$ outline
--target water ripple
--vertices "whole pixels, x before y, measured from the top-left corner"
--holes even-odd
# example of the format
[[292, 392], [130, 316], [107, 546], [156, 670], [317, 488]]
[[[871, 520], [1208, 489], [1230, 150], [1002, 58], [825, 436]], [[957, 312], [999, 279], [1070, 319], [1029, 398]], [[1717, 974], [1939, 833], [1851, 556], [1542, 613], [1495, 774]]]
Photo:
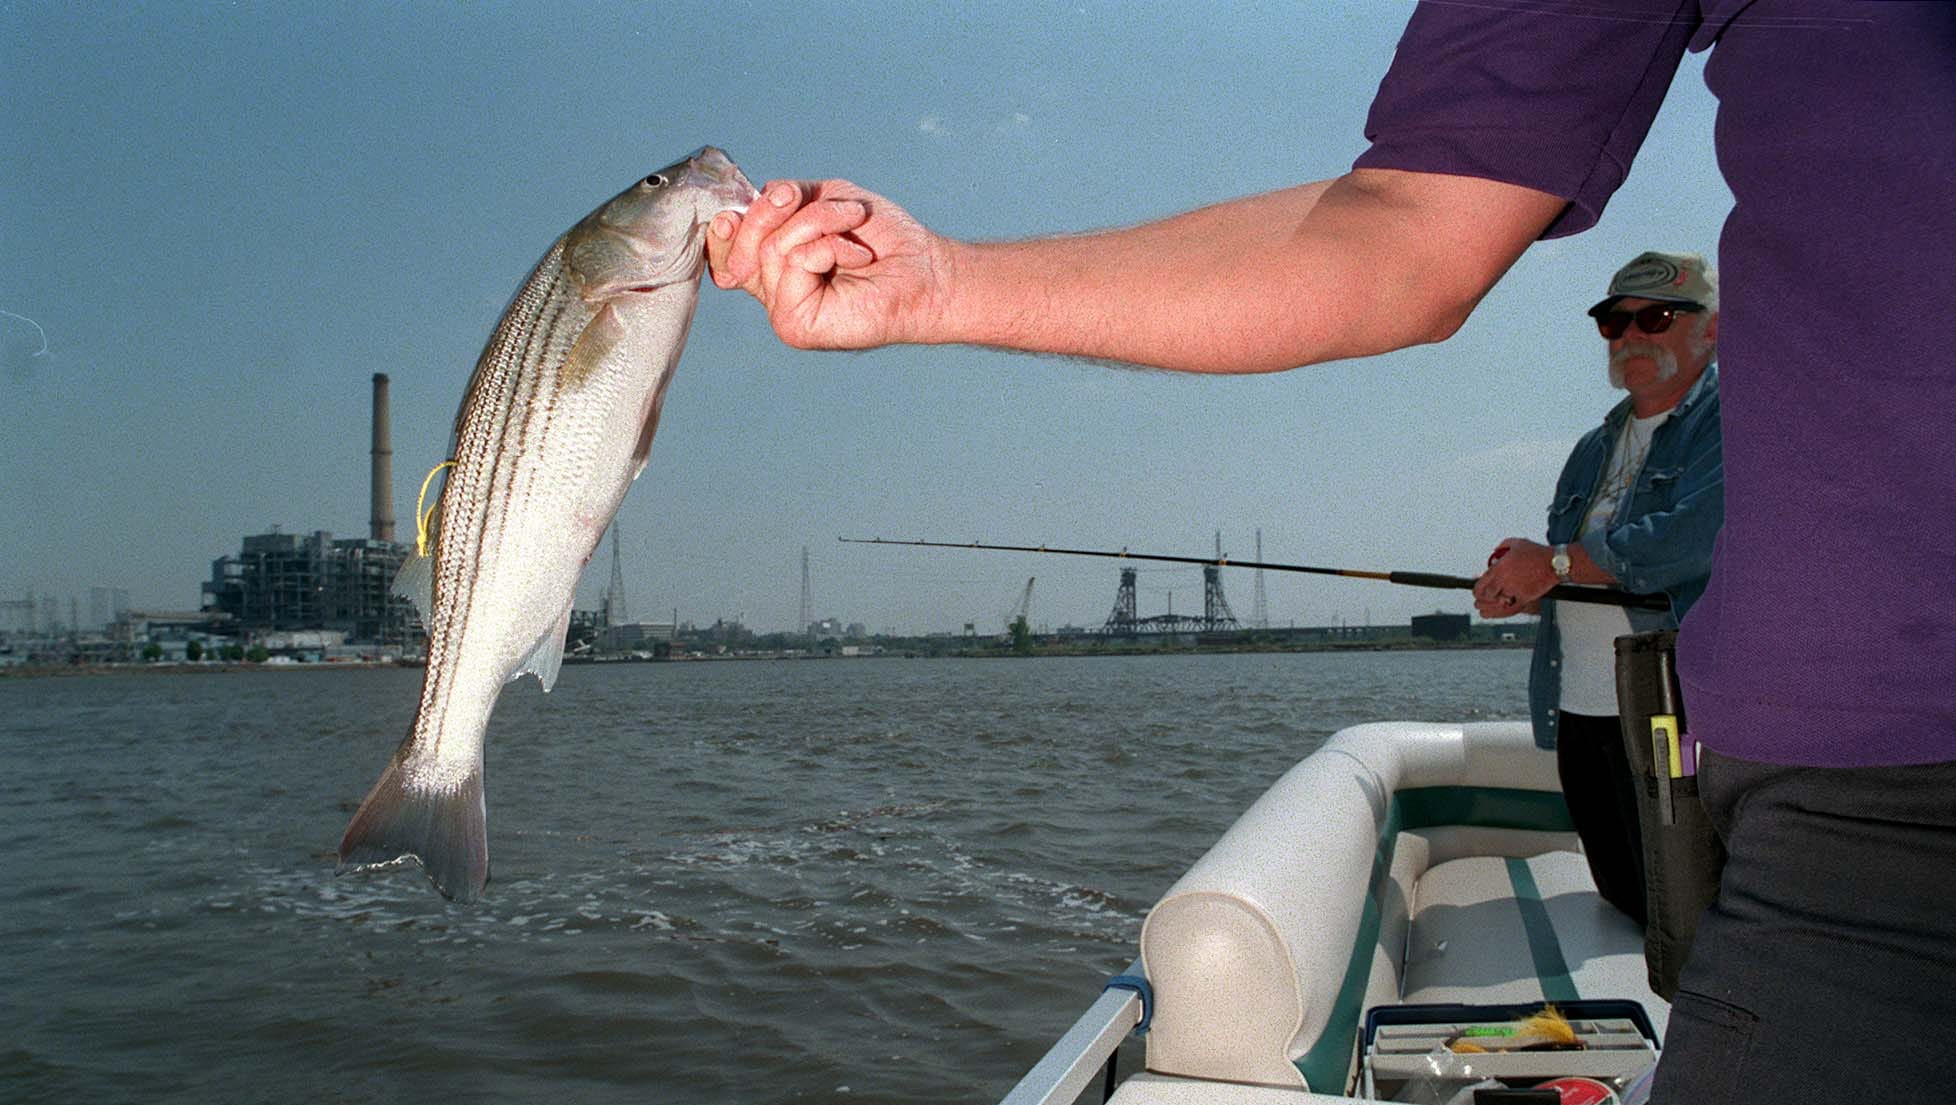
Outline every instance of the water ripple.
[[1037, 661], [646, 665], [566, 669], [554, 694], [512, 684], [490, 725], [487, 776], [492, 883], [477, 905], [443, 902], [416, 869], [334, 877], [332, 848], [351, 810], [407, 726], [419, 673], [397, 671], [0, 681], [0, 917], [1, 1098], [12, 1100], [288, 1100], [391, 1101], [425, 1095], [472, 1101], [994, 1101], [1129, 959], [1146, 909], [1281, 771], [1341, 725], [1392, 716], [1437, 720], [1519, 715], [1524, 705], [1526, 653], [1471, 653], [1157, 657]]

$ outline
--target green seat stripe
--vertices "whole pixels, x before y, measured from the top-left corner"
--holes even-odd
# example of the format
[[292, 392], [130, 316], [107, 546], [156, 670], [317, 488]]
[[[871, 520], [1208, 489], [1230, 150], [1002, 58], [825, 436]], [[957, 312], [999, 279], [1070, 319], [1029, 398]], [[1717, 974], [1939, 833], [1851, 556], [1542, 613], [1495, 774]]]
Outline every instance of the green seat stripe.
[[1577, 1000], [1578, 996], [1557, 936], [1538, 886], [1525, 860], [1510, 857], [1505, 861], [1529, 947], [1531, 958], [1545, 998], [1552, 1002], [1568, 1002]]
[[1355, 1041], [1381, 921], [1384, 888], [1389, 879], [1397, 837], [1403, 831], [1450, 825], [1569, 832], [1574, 826], [1561, 793], [1493, 787], [1443, 786], [1407, 789], [1395, 793], [1382, 820], [1370, 881], [1362, 908], [1359, 930], [1328, 1022], [1314, 1045], [1295, 1063], [1314, 1092], [1340, 1094], [1350, 1078]]

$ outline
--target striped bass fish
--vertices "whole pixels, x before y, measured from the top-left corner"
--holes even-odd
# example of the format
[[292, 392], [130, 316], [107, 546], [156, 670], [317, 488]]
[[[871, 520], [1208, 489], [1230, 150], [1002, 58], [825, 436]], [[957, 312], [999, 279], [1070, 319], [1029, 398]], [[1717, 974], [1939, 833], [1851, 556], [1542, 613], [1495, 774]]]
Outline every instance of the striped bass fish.
[[489, 878], [482, 756], [486, 726], [502, 686], [527, 672], [550, 690], [559, 670], [577, 580], [632, 483], [645, 466], [664, 398], [697, 305], [707, 224], [720, 210], [744, 210], [756, 191], [723, 152], [709, 147], [638, 182], [585, 217], [551, 247], [507, 308], [478, 362], [457, 417], [452, 468], [439, 495], [433, 541], [405, 565], [393, 588], [417, 600], [428, 634], [427, 663], [416, 717], [391, 761], [352, 818], [339, 847], [340, 872], [418, 862], [443, 896], [464, 902], [477, 899]]

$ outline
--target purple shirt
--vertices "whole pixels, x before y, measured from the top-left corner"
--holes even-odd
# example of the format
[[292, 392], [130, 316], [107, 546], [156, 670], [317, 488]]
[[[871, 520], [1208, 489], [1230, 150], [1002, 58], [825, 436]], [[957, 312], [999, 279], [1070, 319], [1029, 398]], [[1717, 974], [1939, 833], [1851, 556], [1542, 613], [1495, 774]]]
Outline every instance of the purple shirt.
[[1709, 588], [1683, 624], [1678, 657], [1693, 736], [1724, 754], [1759, 761], [1832, 767], [1956, 761], [1956, 4], [1823, 2], [1819, 0], [1672, 0], [1662, 3], [1480, 1], [1421, 5], [1414, 13], [1367, 120], [1372, 145], [1356, 165], [1477, 176], [1528, 186], [1570, 200], [1546, 236], [1573, 234], [1593, 225], [1627, 173], [1685, 50], [1712, 49], [1705, 80], [1720, 102], [1715, 132], [1718, 161], [1736, 201], [1719, 242], [1722, 310], [1719, 338], [1727, 510]]

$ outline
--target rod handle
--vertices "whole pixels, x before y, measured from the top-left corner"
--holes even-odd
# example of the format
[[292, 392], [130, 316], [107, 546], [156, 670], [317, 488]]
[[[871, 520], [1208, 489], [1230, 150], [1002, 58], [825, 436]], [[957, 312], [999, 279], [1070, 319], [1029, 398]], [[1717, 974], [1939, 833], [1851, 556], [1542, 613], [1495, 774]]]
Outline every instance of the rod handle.
[[1433, 573], [1404, 571], [1394, 571], [1384, 574], [1384, 578], [1394, 584], [1431, 588], [1452, 589], [1471, 589], [1475, 582], [1474, 578]]
[[1556, 585], [1544, 597], [1565, 601], [1618, 606], [1626, 608], [1659, 611], [1669, 611], [1670, 605], [1668, 597], [1661, 594], [1642, 594], [1610, 589], [1568, 585]]

